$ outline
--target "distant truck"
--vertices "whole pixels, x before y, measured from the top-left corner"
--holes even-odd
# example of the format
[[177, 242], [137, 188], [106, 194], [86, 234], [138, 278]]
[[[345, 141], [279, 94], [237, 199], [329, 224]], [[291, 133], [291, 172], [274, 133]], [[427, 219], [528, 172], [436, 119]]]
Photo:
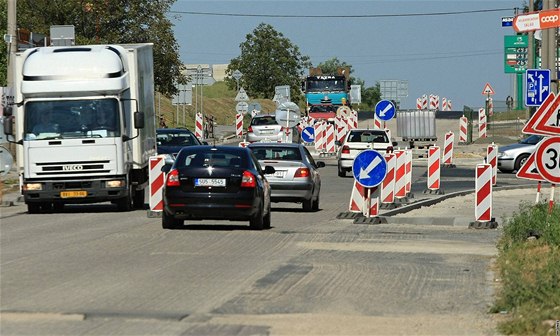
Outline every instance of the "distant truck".
[[29, 213], [61, 209], [66, 204], [103, 202], [110, 201], [117, 204], [121, 211], [144, 207], [144, 192], [148, 185], [149, 157], [156, 154], [156, 127], [154, 103], [153, 45], [148, 43], [125, 45], [93, 45], [32, 48], [16, 55], [14, 77], [16, 111], [9, 122], [4, 123], [5, 132], [17, 143], [16, 158], [22, 194]]
[[302, 89], [304, 93], [308, 109], [308, 115], [316, 119], [330, 120], [334, 120], [338, 108], [343, 105], [350, 106], [350, 67], [337, 68], [337, 74], [333, 75], [323, 75], [321, 68], [310, 68], [309, 74], [302, 83]]

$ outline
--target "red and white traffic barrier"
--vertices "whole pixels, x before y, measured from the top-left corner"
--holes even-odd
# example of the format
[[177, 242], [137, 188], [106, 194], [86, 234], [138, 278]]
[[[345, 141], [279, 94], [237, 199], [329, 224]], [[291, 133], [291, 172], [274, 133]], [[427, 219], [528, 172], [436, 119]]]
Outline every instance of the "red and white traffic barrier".
[[364, 207], [366, 195], [366, 188], [364, 187], [355, 180], [354, 181], [354, 182], [349, 205], [349, 210], [350, 212], [359, 213], [363, 213], [365, 207]]
[[416, 108], [417, 110], [421, 110], [422, 108], [422, 98], [420, 97], [416, 99]]
[[336, 152], [335, 137], [335, 126], [331, 124], [327, 124], [326, 126], [325, 137], [325, 148], [327, 153], [330, 154], [335, 154]]
[[393, 152], [396, 156], [395, 181], [395, 185], [394, 189], [395, 193], [395, 197], [399, 199], [405, 198], [407, 194], [406, 189], [406, 173], [405, 175], [406, 169], [406, 151], [402, 150], [397, 150]]
[[479, 109], [479, 124], [478, 122], [479, 130], [479, 138], [485, 138], [487, 137], [487, 133], [486, 130], [487, 130], [485, 109], [484, 108], [480, 108], [482, 109]]
[[365, 188], [366, 194], [363, 214], [365, 218], [370, 218], [378, 216], [379, 212], [379, 187], [373, 187], [371, 188]]
[[325, 132], [326, 124], [325, 122], [321, 121], [322, 122], [317, 122], [313, 125], [314, 129], [314, 145], [316, 150], [320, 152], [321, 152], [325, 151], [326, 147], [326, 138], [324, 132]]
[[492, 168], [492, 184], [494, 187], [497, 183], [497, 160], [498, 146], [497, 146], [493, 143], [487, 146], [487, 148], [486, 163], [490, 164]]
[[238, 146], [241, 147], [246, 147], [251, 144], [249, 143], [251, 142], [242, 141], [241, 143], [240, 141]]
[[428, 164], [427, 189], [430, 191], [439, 191], [440, 187], [440, 150], [439, 146], [431, 146], [428, 150]]
[[385, 153], [384, 157], [387, 163], [387, 173], [381, 184], [380, 191], [380, 198], [382, 204], [390, 204], [394, 203], [395, 193], [394, 194], [395, 188], [395, 173], [396, 163], [397, 159], [395, 153]]
[[420, 109], [424, 110], [427, 110], [428, 108], [428, 96], [424, 94], [422, 97], [422, 108]]
[[475, 197], [475, 220], [478, 222], [488, 222], [492, 221], [492, 168], [490, 164], [479, 164], [476, 166]]
[[444, 97], [442, 99], [442, 111], [447, 111], [447, 99], [448, 98]]
[[165, 181], [165, 174], [162, 170], [165, 163], [165, 158], [162, 156], [149, 157], [149, 207], [151, 212], [159, 212], [163, 211], [163, 188]]
[[452, 101], [448, 99], [447, 104], [448, 109], [446, 110], [451, 111], [452, 109]]
[[202, 140], [203, 138], [203, 117], [202, 113], [196, 113], [195, 118], [195, 135], [198, 139]]
[[443, 159], [443, 165], [448, 166], [452, 167], [453, 165], [453, 152], [454, 138], [454, 134], [453, 132], [449, 132], [445, 134], [444, 146]]
[[460, 119], [459, 138], [459, 143], [467, 143], [467, 135], [468, 123], [468, 119], [464, 116], [463, 115]]
[[243, 134], [243, 116], [241, 113], [237, 113], [236, 116], [236, 136], [239, 138], [241, 138]]
[[407, 196], [409, 195], [411, 191], [412, 177], [412, 164], [413, 154], [412, 149], [406, 149], [405, 152], [405, 157], [406, 161], [405, 166], [405, 188]]
[[335, 119], [336, 133], [336, 141], [343, 141], [347, 133], [348, 127], [345, 118], [341, 117], [336, 117]]
[[374, 122], [373, 129], [379, 130], [377, 129], [382, 129], [382, 122], [375, 114], [374, 117]]

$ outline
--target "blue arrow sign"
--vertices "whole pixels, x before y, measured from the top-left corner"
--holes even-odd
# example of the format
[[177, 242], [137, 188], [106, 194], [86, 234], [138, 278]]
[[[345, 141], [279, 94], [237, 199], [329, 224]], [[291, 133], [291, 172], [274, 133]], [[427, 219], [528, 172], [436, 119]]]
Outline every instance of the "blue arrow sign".
[[395, 115], [396, 109], [394, 105], [391, 101], [387, 100], [381, 100], [376, 104], [375, 109], [375, 114], [378, 118], [379, 119], [385, 121], [391, 120]]
[[387, 163], [382, 154], [374, 150], [364, 150], [358, 154], [354, 160], [352, 168], [354, 177], [358, 183], [365, 187], [374, 187], [380, 184], [384, 179], [387, 173]]
[[301, 135], [304, 142], [309, 143], [315, 142], [314, 141], [314, 128], [309, 126], [304, 128]]
[[551, 74], [549, 69], [526, 69], [526, 83], [525, 106], [540, 106], [544, 101], [550, 92], [551, 80]]

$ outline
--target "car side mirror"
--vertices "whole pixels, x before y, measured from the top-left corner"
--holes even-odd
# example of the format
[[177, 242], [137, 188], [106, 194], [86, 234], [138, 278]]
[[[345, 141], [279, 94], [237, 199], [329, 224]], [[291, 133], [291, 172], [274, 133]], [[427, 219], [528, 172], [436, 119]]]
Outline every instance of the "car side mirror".
[[321, 161], [318, 161], [316, 162], [317, 168], [321, 168], [326, 166], [325, 162]]
[[134, 115], [134, 126], [136, 129], [140, 129], [144, 128], [145, 123], [144, 120], [144, 113], [140, 112], [135, 112]]
[[265, 166], [264, 169], [264, 174], [268, 175], [269, 174], [274, 174], [276, 170], [275, 169], [274, 167], [270, 166]]

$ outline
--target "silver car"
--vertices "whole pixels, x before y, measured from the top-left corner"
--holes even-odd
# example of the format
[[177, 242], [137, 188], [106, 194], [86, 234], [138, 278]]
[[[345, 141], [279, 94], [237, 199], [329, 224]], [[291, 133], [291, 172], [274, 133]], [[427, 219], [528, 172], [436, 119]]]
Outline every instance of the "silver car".
[[288, 138], [290, 142], [299, 143], [301, 135], [296, 127], [289, 128], [286, 138], [286, 127], [279, 124], [276, 120], [275, 115], [270, 115], [257, 115], [252, 118], [246, 134], [246, 141], [251, 143], [263, 141], [266, 142], [286, 142], [285, 139]]
[[319, 210], [319, 206], [321, 185], [321, 177], [318, 169], [325, 166], [324, 161], [315, 161], [305, 146], [301, 144], [283, 143], [254, 143], [247, 146], [251, 150], [262, 166], [271, 166], [275, 168], [275, 174], [266, 175], [271, 187], [271, 202], [301, 202], [304, 211], [315, 211]]
[[506, 173], [510, 173], [516, 171], [526, 162], [529, 157], [536, 149], [538, 144], [544, 137], [539, 135], [532, 135], [516, 143], [498, 147], [497, 166], [500, 171]]

